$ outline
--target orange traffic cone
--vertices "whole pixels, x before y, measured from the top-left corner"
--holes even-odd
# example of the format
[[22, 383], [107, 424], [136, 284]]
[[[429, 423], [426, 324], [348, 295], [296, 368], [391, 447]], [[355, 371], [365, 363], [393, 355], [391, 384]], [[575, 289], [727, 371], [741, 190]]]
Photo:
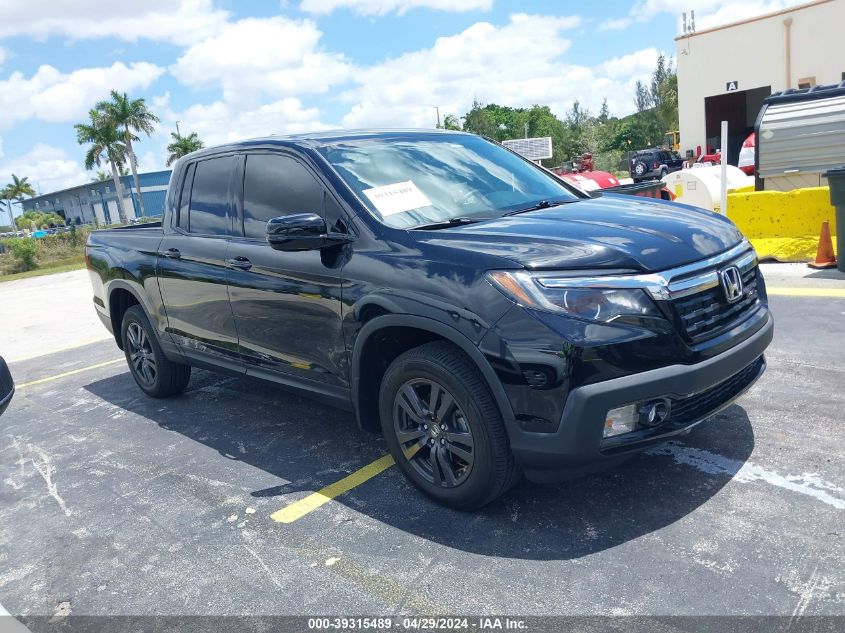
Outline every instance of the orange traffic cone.
[[821, 226], [819, 242], [815, 261], [808, 263], [808, 266], [818, 269], [823, 269], [836, 267], [837, 263], [835, 255], [828, 221], [824, 221]]

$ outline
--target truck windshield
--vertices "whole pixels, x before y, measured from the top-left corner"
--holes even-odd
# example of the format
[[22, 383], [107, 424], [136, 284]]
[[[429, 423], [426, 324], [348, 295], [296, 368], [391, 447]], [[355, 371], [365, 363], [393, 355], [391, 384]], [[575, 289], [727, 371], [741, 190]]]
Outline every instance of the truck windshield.
[[391, 227], [410, 228], [447, 222], [455, 218], [495, 218], [516, 210], [533, 207], [544, 201], [559, 203], [574, 201], [580, 199], [555, 177], [496, 144], [477, 136], [458, 134], [439, 134], [427, 136], [367, 139], [342, 141], [321, 147], [319, 151], [358, 196], [376, 218]]

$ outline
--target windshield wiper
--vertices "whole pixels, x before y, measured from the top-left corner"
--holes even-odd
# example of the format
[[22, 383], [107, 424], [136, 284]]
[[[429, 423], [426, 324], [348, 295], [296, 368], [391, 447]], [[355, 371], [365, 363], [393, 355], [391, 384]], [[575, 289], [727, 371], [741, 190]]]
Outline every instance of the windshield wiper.
[[461, 216], [438, 222], [411, 227], [411, 230], [434, 230], [469, 224], [476, 223], [483, 219], [490, 219], [488, 218], [474, 218], [463, 216]]
[[533, 205], [505, 213], [502, 217], [515, 215], [532, 211], [545, 209], [565, 204], [567, 202], [565, 201], [545, 200], [541, 200]]

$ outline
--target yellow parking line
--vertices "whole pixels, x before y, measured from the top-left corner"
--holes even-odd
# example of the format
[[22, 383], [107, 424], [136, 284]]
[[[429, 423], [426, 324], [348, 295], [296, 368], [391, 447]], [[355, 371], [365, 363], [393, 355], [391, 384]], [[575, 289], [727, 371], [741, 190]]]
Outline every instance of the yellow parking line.
[[95, 369], [111, 365], [118, 363], [125, 362], [125, 358], [122, 357], [117, 359], [112, 360], [73, 370], [29, 382], [20, 384], [16, 386], [16, 389], [21, 389], [67, 377]]
[[389, 454], [380, 458], [336, 482], [327, 486], [316, 492], [279, 510], [270, 516], [274, 521], [282, 523], [292, 523], [327, 503], [336, 497], [360, 485], [391, 467], [395, 462]]
[[822, 297], [845, 298], [845, 288], [803, 288], [781, 287], [771, 287], [767, 286], [767, 293], [770, 295], [789, 296], [804, 297]]
[[[317, 492], [312, 494], [277, 511], [270, 516], [274, 521], [284, 523], [292, 523], [327, 503], [336, 497], [364, 483], [392, 466], [395, 462], [392, 457], [388, 454], [363, 467], [337, 482], [325, 487]], [[410, 460], [422, 447], [419, 443], [404, 450], [405, 457]]]

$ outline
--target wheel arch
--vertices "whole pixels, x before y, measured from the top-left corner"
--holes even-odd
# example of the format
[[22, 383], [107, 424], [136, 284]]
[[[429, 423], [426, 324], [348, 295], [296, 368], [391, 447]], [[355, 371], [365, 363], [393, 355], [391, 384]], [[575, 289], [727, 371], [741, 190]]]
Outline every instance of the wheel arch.
[[113, 335], [118, 346], [122, 351], [123, 345], [121, 334], [121, 325], [126, 312], [132, 305], [140, 305], [148, 314], [148, 309], [144, 305], [137, 293], [129, 284], [117, 280], [110, 284], [107, 293], [107, 304], [112, 325]]
[[456, 330], [436, 320], [413, 315], [383, 313], [379, 312], [368, 320], [359, 332], [354, 345], [352, 359], [352, 400], [359, 428], [374, 432], [380, 432], [378, 396], [382, 378], [389, 364], [403, 352], [428, 342], [444, 340], [454, 345], [466, 355], [480, 371], [496, 402], [507, 428], [513, 424], [514, 414], [506, 394], [493, 369], [474, 343]]

